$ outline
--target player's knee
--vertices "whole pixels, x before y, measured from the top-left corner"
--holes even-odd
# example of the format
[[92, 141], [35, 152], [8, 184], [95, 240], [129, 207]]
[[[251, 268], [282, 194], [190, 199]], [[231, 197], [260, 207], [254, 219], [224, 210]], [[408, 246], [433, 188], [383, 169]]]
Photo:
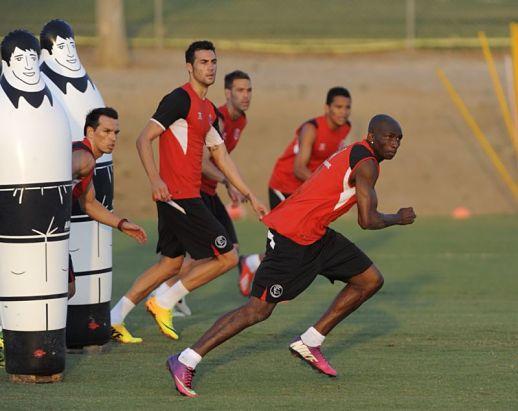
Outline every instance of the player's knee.
[[249, 324], [252, 325], [265, 320], [269, 318], [273, 311], [274, 305], [261, 301], [255, 301], [252, 299], [245, 305], [246, 309], [246, 312]]
[[220, 261], [223, 266], [224, 271], [227, 271], [237, 266], [238, 262], [238, 254], [235, 248], [232, 250], [219, 256], [218, 257], [219, 262]]
[[160, 271], [164, 272], [166, 276], [170, 277], [169, 276], [177, 274], [182, 266], [183, 262], [183, 258], [181, 257], [172, 258], [164, 256], [162, 256], [159, 262]]
[[384, 283], [384, 278], [381, 273], [378, 270], [375, 275], [373, 275], [368, 284], [368, 292], [371, 294], [376, 292], [380, 290], [382, 287]]

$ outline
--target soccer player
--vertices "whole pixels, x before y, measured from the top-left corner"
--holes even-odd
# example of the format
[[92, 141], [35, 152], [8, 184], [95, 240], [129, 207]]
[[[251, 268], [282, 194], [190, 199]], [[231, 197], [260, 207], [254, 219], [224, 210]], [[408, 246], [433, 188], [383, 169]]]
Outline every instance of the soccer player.
[[[118, 115], [117, 111], [109, 107], [102, 107], [90, 111], [85, 119], [84, 133], [85, 137], [82, 141], [74, 142], [72, 147], [72, 166], [73, 188], [72, 195], [74, 200], [78, 200], [84, 212], [94, 220], [119, 230], [142, 244], [147, 240], [146, 233], [140, 226], [136, 225], [108, 210], [96, 199], [94, 186], [92, 181], [96, 160], [104, 154], [109, 154], [113, 152], [120, 129], [119, 128]], [[72, 259], [69, 258], [69, 299], [75, 294], [75, 280], [73, 272]]]
[[339, 293], [328, 309], [317, 322], [289, 343], [289, 349], [318, 371], [332, 377], [338, 375], [321, 352], [321, 345], [331, 330], [380, 289], [383, 283], [383, 276], [372, 262], [359, 248], [346, 238], [327, 226], [357, 203], [359, 225], [364, 229], [381, 229], [395, 224], [404, 225], [413, 223], [416, 216], [412, 208], [401, 208], [396, 214], [383, 214], [378, 211], [375, 184], [379, 176], [379, 162], [394, 158], [402, 140], [402, 131], [396, 120], [386, 115], [376, 115], [370, 121], [366, 139], [351, 145], [333, 155], [298, 189], [286, 200], [264, 217], [263, 222], [269, 227], [266, 255], [255, 276], [250, 299], [246, 304], [222, 316], [192, 347], [168, 358], [167, 365], [178, 391], [184, 396], [197, 397], [191, 385], [195, 367], [207, 353], [245, 329], [269, 317], [278, 302], [293, 299], [307, 288], [319, 273], [332, 281], [342, 281], [347, 284]]
[[[222, 138], [229, 154], [235, 149], [247, 124], [246, 112], [249, 108], [252, 96], [252, 86], [250, 76], [242, 71], [236, 70], [225, 75], [224, 84], [226, 103], [218, 108], [219, 122]], [[238, 249], [238, 241], [235, 229], [231, 219], [216, 190], [219, 182], [226, 186], [228, 194], [234, 205], [244, 200], [240, 194], [228, 181], [224, 175], [215, 165], [207, 150], [205, 150], [202, 168], [201, 197], [206, 206], [223, 226], [237, 251]], [[156, 290], [155, 295], [159, 295], [173, 285], [176, 278], [172, 278]], [[185, 306], [185, 298], [182, 304], [177, 304], [176, 308], [182, 313], [189, 315], [191, 311]], [[192, 267], [192, 260], [185, 258], [180, 274]], [[249, 289], [248, 283], [244, 284], [244, 289], [239, 281], [241, 291]]]
[[320, 165], [324, 160], [337, 151], [350, 132], [351, 126], [349, 119], [351, 111], [351, 97], [349, 91], [342, 87], [334, 87], [328, 91], [323, 115], [304, 122], [295, 132], [295, 136], [276, 163], [269, 182], [269, 196], [271, 210], [293, 193]]
[[[294, 138], [277, 161], [269, 182], [269, 193], [270, 209], [274, 208], [293, 193], [320, 165], [326, 159], [344, 145], [345, 140], [351, 129], [349, 118], [351, 111], [351, 97], [349, 91], [342, 87], [334, 87], [329, 90], [326, 97], [326, 103], [324, 109], [324, 115], [308, 120], [298, 127]], [[250, 288], [254, 274], [263, 256], [258, 254], [252, 254], [240, 259], [240, 278], [239, 282], [241, 293], [247, 297], [250, 293]]]
[[[157, 250], [160, 255], [159, 261], [139, 276], [131, 288], [112, 309], [111, 316], [114, 340], [125, 343], [138, 342], [122, 324], [129, 312], [156, 287], [179, 272], [187, 252], [194, 260], [204, 260], [175, 278], [175, 283], [166, 291], [147, 300], [146, 307], [157, 323], [161, 332], [170, 338], [177, 339], [178, 335], [172, 324], [172, 307], [190, 292], [212, 280], [235, 266], [238, 261], [237, 253], [225, 228], [208, 209], [200, 196], [203, 150], [206, 145], [215, 163], [227, 179], [247, 199], [260, 218], [267, 210], [257, 199], [243, 181], [230, 157], [218, 132], [216, 108], [206, 97], [209, 86], [215, 82], [217, 63], [215, 49], [212, 43], [207, 41], [198, 41], [191, 44], [185, 53], [186, 67], [189, 74], [189, 82], [166, 95], [138, 138], [137, 147], [142, 162], [151, 184], [153, 200], [157, 203], [159, 236]], [[151, 143], [159, 137], [160, 169], [156, 167]]]

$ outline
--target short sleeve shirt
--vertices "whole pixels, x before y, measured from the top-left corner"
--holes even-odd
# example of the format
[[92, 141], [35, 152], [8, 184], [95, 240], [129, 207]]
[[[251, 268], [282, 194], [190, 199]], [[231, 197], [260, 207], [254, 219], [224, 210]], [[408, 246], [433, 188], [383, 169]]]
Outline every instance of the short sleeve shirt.
[[160, 161], [159, 172], [162, 179], [166, 184], [173, 199], [196, 198], [200, 197], [203, 147], [224, 144], [218, 131], [216, 109], [210, 100], [200, 98], [189, 83], [170, 92], [162, 99], [152, 117], [152, 121], [156, 122], [163, 130], [159, 144], [159, 155]]

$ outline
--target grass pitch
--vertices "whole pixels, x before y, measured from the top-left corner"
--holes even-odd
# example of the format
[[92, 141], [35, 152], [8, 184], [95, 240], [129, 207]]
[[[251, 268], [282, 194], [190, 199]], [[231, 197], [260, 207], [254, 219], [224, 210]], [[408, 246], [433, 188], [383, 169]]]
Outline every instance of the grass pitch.
[[[193, 400], [177, 396], [164, 365], [166, 357], [192, 343], [223, 313], [244, 301], [238, 293], [235, 270], [193, 293], [187, 300], [195, 313], [189, 318], [179, 318], [174, 322], [182, 334], [178, 343], [168, 340], [160, 334], [143, 307], [139, 306], [127, 320], [128, 327], [135, 335], [144, 337], [144, 343], [137, 346], [114, 345], [108, 354], [86, 356], [68, 355], [65, 382], [51, 385], [26, 386], [9, 384], [6, 374], [0, 376], [1, 409], [179, 409], [518, 409], [517, 317], [518, 307], [518, 219], [514, 216], [486, 216], [464, 221], [453, 221], [447, 218], [421, 218], [412, 226], [391, 228], [376, 232], [360, 231], [352, 219], [343, 220], [336, 227], [365, 250], [386, 276], [384, 289], [332, 332], [325, 344], [325, 353], [340, 374], [336, 380], [321, 376], [288, 354], [287, 343], [317, 318], [341, 287], [320, 278], [297, 300], [279, 306], [269, 320], [244, 332], [208, 355], [200, 365], [194, 384], [201, 397]], [[114, 302], [122, 295], [137, 274], [152, 262], [155, 234], [154, 224], [148, 226], [151, 242], [140, 248], [116, 233], [114, 252]], [[264, 229], [259, 223], [243, 222], [237, 227], [244, 252], [264, 249]]]

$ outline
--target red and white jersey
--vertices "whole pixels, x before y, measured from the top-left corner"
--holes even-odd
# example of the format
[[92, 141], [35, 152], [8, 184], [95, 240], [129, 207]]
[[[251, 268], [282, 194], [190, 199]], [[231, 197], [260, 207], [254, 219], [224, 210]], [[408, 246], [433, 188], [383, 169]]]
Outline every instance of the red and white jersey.
[[[223, 121], [222, 137], [224, 141], [227, 150], [230, 154], [238, 144], [241, 134], [247, 124], [247, 119], [244, 112], [241, 116], [234, 120], [230, 116], [228, 109], [226, 105], [222, 105], [218, 110], [220, 116]], [[202, 191], [210, 195], [215, 195], [216, 193], [217, 181], [208, 178], [202, 175], [201, 191]]]
[[159, 148], [160, 165], [159, 170], [160, 176], [167, 186], [173, 199], [195, 198], [200, 197], [203, 145], [214, 146], [223, 143], [218, 131], [216, 109], [210, 100], [200, 98], [189, 83], [174, 90], [163, 98], [151, 119], [161, 126], [164, 130], [160, 137]]
[[[94, 170], [94, 166], [90, 171], [87, 176], [79, 178], [73, 180], [72, 193], [73, 200], [78, 200], [85, 192], [93, 178]], [[88, 152], [95, 159], [90, 141], [86, 137], [81, 141], [73, 142], [72, 147], [72, 152], [76, 151], [81, 150]]]
[[269, 183], [269, 187], [282, 193], [291, 194], [304, 182], [295, 176], [294, 171], [295, 156], [299, 151], [299, 141], [301, 132], [304, 126], [309, 123], [315, 126], [316, 130], [316, 137], [312, 147], [311, 154], [307, 167], [312, 173], [330, 156], [337, 151], [340, 145], [350, 132], [351, 124], [348, 122], [334, 130], [329, 127], [325, 116], [321, 116], [305, 122], [296, 130], [295, 137], [275, 164], [273, 172]]
[[323, 162], [322, 166], [301, 186], [288, 198], [280, 204], [261, 220], [264, 224], [284, 236], [301, 245], [309, 245], [320, 239], [325, 233], [327, 227], [340, 216], [346, 213], [357, 201], [355, 186], [350, 182], [350, 177], [354, 170], [364, 161], [375, 161], [379, 169], [379, 163], [366, 140], [355, 143], [338, 152]]

